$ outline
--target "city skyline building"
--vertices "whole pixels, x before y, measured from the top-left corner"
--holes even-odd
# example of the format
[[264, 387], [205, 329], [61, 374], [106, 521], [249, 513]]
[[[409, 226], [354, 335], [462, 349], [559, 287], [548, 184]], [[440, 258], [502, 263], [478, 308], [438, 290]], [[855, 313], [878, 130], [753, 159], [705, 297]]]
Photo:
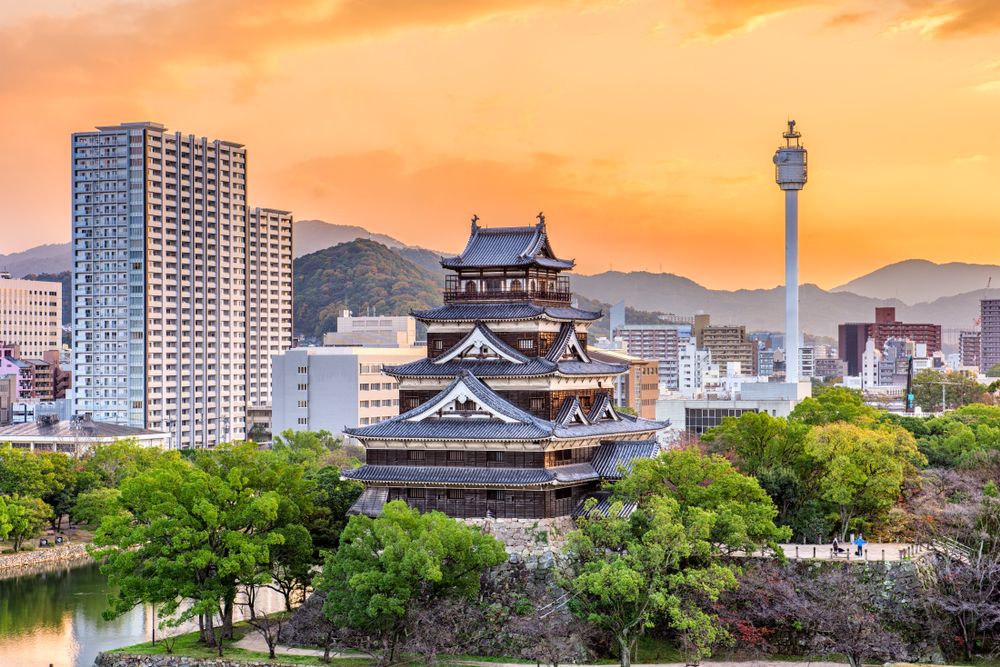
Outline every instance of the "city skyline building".
[[42, 358], [43, 354], [51, 350], [59, 350], [62, 346], [62, 283], [56, 282], [15, 279], [7, 271], [0, 271], [0, 344], [19, 346], [20, 356], [27, 358]]
[[995, 365], [1000, 363], [1000, 299], [981, 299], [980, 304], [980, 325], [981, 347], [979, 369], [984, 373]]
[[256, 361], [283, 344], [291, 323], [291, 217], [284, 211], [247, 208], [247, 153], [244, 144], [170, 131], [159, 123], [141, 122], [106, 126], [72, 134], [72, 171], [74, 412], [91, 414], [98, 421], [171, 433], [176, 447], [208, 446], [244, 437], [247, 411], [251, 398], [262, 401], [268, 381]]

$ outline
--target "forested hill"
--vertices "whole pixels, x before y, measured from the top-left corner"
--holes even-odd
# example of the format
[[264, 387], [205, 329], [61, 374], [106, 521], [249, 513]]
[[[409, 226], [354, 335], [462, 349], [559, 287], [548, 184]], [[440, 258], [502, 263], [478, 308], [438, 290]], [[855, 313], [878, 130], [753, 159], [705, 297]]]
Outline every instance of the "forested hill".
[[346, 308], [361, 316], [370, 312], [379, 315], [407, 315], [410, 310], [432, 307], [441, 303], [443, 285], [439, 277], [405, 259], [382, 244], [365, 239], [358, 239], [296, 258], [294, 262], [294, 331], [304, 336], [321, 336], [324, 332], [335, 331], [337, 315]]

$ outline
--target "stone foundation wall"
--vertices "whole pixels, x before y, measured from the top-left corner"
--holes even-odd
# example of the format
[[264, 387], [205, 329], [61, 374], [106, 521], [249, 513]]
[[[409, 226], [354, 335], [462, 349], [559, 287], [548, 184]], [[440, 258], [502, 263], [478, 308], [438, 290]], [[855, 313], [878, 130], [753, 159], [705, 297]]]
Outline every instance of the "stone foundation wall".
[[546, 568], [551, 566], [561, 555], [567, 534], [576, 528], [571, 516], [545, 519], [489, 519], [475, 518], [463, 519], [467, 524], [479, 527], [485, 532], [494, 536], [505, 545], [511, 563], [524, 563], [531, 569], [538, 567]]
[[199, 658], [162, 655], [138, 655], [114, 653], [100, 653], [95, 660], [95, 666], [100, 667], [296, 667], [293, 663], [279, 661], [241, 660], [234, 658]]
[[21, 571], [30, 572], [34, 567], [42, 565], [75, 561], [90, 560], [90, 556], [86, 551], [86, 544], [80, 543], [75, 543], [49, 547], [40, 548], [30, 551], [24, 551], [16, 553], [0, 555], [0, 576], [20, 573]]

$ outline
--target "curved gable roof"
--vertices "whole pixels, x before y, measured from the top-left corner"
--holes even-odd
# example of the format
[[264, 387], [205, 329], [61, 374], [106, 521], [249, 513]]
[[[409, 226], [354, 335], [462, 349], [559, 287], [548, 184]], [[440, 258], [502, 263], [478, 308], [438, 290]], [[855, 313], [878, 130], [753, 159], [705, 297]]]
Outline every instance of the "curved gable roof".
[[460, 255], [441, 259], [441, 266], [451, 269], [497, 266], [525, 266], [534, 265], [558, 269], [571, 269], [574, 265], [573, 261], [556, 258], [549, 243], [544, 221], [535, 225], [514, 227], [497, 227], [485, 228], [474, 224], [467, 245]]

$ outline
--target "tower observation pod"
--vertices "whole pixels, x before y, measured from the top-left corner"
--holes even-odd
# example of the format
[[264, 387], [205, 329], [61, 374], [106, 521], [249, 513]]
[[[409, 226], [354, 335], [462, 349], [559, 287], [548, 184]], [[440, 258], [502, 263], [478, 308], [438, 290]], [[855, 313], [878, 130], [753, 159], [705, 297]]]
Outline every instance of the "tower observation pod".
[[788, 130], [782, 135], [785, 140], [785, 145], [778, 148], [773, 158], [776, 182], [785, 193], [785, 271], [786, 293], [786, 322], [785, 349], [786, 383], [798, 383], [800, 374], [799, 361], [800, 331], [799, 333], [798, 265], [798, 191], [802, 189], [807, 181], [807, 151], [800, 144], [801, 134], [795, 128], [796, 124], [795, 120], [788, 120]]

